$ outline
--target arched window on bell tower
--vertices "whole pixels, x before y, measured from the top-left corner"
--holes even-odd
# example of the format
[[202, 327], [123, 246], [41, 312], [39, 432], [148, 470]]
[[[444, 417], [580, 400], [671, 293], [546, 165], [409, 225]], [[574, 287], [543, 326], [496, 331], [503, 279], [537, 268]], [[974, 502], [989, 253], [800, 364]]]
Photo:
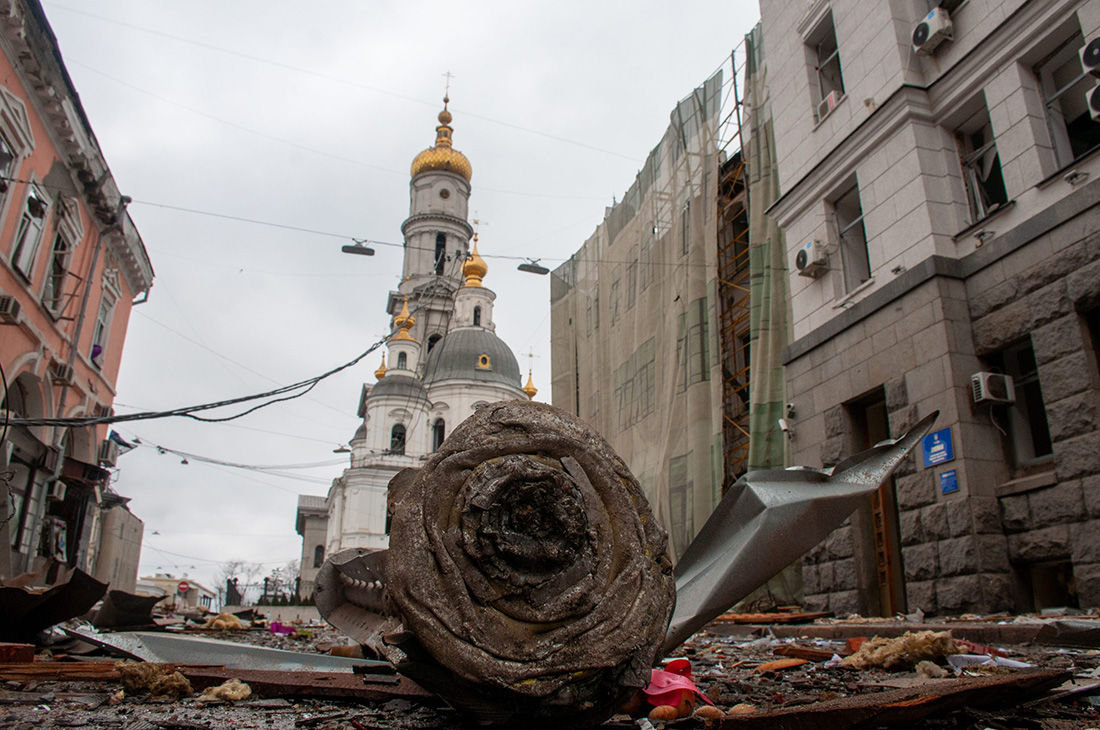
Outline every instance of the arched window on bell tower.
[[446, 257], [446, 235], [443, 233], [437, 233], [435, 247], [435, 275], [443, 275], [444, 271], [444, 265]]
[[319, 568], [322, 566], [324, 559], [324, 549], [323, 545], [317, 545], [314, 551], [313, 568]]
[[391, 431], [391, 439], [390, 454], [405, 455], [406, 433], [406, 427], [402, 424], [395, 424]]
[[481, 326], [481, 306], [475, 306], [473, 310], [473, 326]]
[[404, 352], [399, 352], [398, 355], [397, 369], [407, 369], [407, 354]]
[[432, 430], [432, 442], [433, 440], [432, 450], [437, 451], [442, 444], [445, 438], [445, 423], [444, 419], [440, 418], [433, 423]]

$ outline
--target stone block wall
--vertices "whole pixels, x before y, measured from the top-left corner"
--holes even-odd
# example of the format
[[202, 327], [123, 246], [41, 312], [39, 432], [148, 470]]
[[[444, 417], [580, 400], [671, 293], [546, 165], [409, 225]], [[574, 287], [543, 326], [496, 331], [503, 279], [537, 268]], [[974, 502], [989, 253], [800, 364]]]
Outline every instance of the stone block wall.
[[1085, 317], [1100, 306], [1100, 232], [1100, 211], [1094, 208], [1045, 234], [1037, 243], [1048, 255], [1036, 258], [1021, 251], [1003, 259], [1003, 279], [994, 286], [978, 291], [990, 276], [979, 276], [967, 286], [976, 291], [971, 300], [975, 346], [979, 355], [992, 353], [1021, 338], [1030, 337], [1039, 371], [1039, 377], [1054, 455], [1047, 463], [1032, 467], [1034, 473], [1002, 487], [998, 497], [1000, 520], [1007, 538], [1007, 559], [1019, 570], [1043, 563], [1070, 563], [1080, 606], [1100, 606], [1100, 430], [1097, 423], [1098, 401], [1096, 351]]

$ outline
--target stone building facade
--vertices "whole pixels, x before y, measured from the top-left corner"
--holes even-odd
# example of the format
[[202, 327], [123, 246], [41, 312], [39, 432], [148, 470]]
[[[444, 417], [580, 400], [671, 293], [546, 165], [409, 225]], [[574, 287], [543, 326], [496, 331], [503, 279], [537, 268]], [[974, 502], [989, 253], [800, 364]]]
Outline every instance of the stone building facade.
[[[785, 232], [788, 251], [792, 339], [783, 356], [792, 415], [790, 448], [793, 463], [830, 464], [887, 436], [899, 434], [921, 416], [937, 409], [940, 452], [915, 455], [869, 503], [804, 559], [805, 605], [843, 613], [888, 614], [919, 609], [931, 613], [1036, 609], [1055, 605], [1100, 606], [1100, 460], [1098, 340], [1100, 329], [1100, 126], [1091, 116], [1085, 94], [1098, 83], [1084, 68], [1078, 52], [1100, 34], [1100, 1], [965, 0], [961, 2], [820, 0], [792, 3], [761, 0], [761, 17], [781, 195], [768, 212]], [[975, 397], [974, 376], [990, 387], [1011, 376], [1014, 394], [994, 389]]]

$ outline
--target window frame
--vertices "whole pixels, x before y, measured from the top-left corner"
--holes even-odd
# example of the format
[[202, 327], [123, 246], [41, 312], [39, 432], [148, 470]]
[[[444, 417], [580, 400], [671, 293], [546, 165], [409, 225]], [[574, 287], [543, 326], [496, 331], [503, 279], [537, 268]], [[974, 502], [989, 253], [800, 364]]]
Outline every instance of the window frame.
[[[995, 135], [993, 131], [987, 108], [983, 101], [981, 108], [956, 129], [955, 138], [970, 217], [970, 224], [976, 223], [1006, 205], [1009, 200]], [[987, 159], [989, 167], [983, 184], [980, 167], [986, 165]], [[999, 182], [999, 190], [990, 190], [988, 186]], [[983, 137], [980, 144], [973, 139], [979, 135]]]
[[[1093, 129], [1099, 141], [1075, 154], [1073, 148], [1074, 137], [1070, 135], [1069, 124], [1088, 115], [1087, 101], [1085, 105], [1085, 114], [1079, 115], [1072, 120], [1067, 120], [1061, 104], [1062, 98], [1071, 98], [1071, 93], [1083, 81], [1091, 83], [1092, 76], [1080, 64], [1079, 51], [1085, 44], [1084, 36], [1078, 26], [1071, 36], [1060, 43], [1055, 50], [1041, 59], [1035, 65], [1033, 71], [1038, 82], [1040, 101], [1043, 106], [1045, 119], [1057, 169], [1065, 167], [1088, 155], [1100, 147], [1100, 126]], [[1058, 71], [1075, 64], [1077, 72], [1069, 81], [1059, 86], [1054, 77]], [[1095, 120], [1088, 120], [1094, 125], [1099, 125]]]
[[[841, 261], [842, 284], [845, 294], [850, 293], [870, 280], [873, 274], [870, 262], [868, 242], [858, 181], [852, 180], [850, 185], [842, 186], [842, 192], [835, 196], [831, 204], [837, 238], [837, 246]], [[846, 199], [854, 194], [855, 209], [859, 213], [848, 218], [844, 215]]]
[[[27, 185], [24, 202], [20, 209], [20, 216], [13, 241], [10, 262], [13, 269], [28, 283], [33, 281], [40, 245], [46, 229], [52, 203], [35, 182]], [[35, 201], [44, 206], [42, 216], [36, 215], [32, 211]], [[33, 236], [33, 240], [28, 244], [28, 236]]]

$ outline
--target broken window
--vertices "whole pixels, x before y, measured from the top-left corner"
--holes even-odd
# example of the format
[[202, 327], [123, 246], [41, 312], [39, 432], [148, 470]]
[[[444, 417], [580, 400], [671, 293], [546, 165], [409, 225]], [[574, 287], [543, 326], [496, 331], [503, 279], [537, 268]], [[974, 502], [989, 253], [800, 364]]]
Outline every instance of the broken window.
[[1007, 428], [1002, 428], [1014, 465], [1019, 467], [1044, 460], [1052, 454], [1052, 445], [1038, 371], [1030, 338], [1026, 338], [987, 358], [992, 368], [1012, 377], [1015, 394], [1015, 403], [1007, 406]]
[[957, 131], [956, 136], [969, 206], [971, 223], [976, 223], [1007, 202], [1008, 200], [997, 147], [992, 131], [988, 111], [983, 104], [980, 110], [966, 121]]
[[854, 181], [851, 187], [842, 192], [833, 204], [833, 211], [835, 215], [844, 280], [845, 291], [850, 292], [871, 277], [868, 249], [858, 186]]
[[54, 241], [52, 255], [50, 261], [50, 270], [46, 278], [42, 299], [47, 308], [55, 315], [59, 315], [64, 307], [64, 283], [67, 275], [72, 248], [63, 231], [58, 231]]
[[22, 210], [16, 234], [11, 261], [15, 269], [27, 279], [31, 279], [36, 256], [43, 232], [48, 204], [44, 196], [32, 186], [28, 193], [25, 205]]
[[844, 88], [838, 46], [833, 18], [830, 11], [807, 39], [808, 54], [813, 64], [815, 83], [815, 120], [819, 121], [829, 114], [844, 94]]
[[103, 292], [99, 308], [94, 325], [91, 347], [89, 357], [93, 365], [97, 368], [102, 368], [103, 355], [107, 347], [110, 331], [111, 323], [113, 319], [116, 297], [112, 292], [105, 288]]
[[1084, 44], [1084, 38], [1078, 29], [1072, 36], [1037, 65], [1035, 71], [1039, 82], [1052, 144], [1059, 168], [1067, 165], [1100, 145], [1100, 124], [1092, 119], [1085, 94], [1095, 85], [1095, 78], [1085, 71], [1080, 61], [1079, 50]]
[[655, 374], [655, 353], [654, 338], [650, 338], [636, 349], [632, 355], [614, 371], [615, 398], [618, 408], [618, 428], [624, 430], [643, 420], [653, 412], [654, 404]]

